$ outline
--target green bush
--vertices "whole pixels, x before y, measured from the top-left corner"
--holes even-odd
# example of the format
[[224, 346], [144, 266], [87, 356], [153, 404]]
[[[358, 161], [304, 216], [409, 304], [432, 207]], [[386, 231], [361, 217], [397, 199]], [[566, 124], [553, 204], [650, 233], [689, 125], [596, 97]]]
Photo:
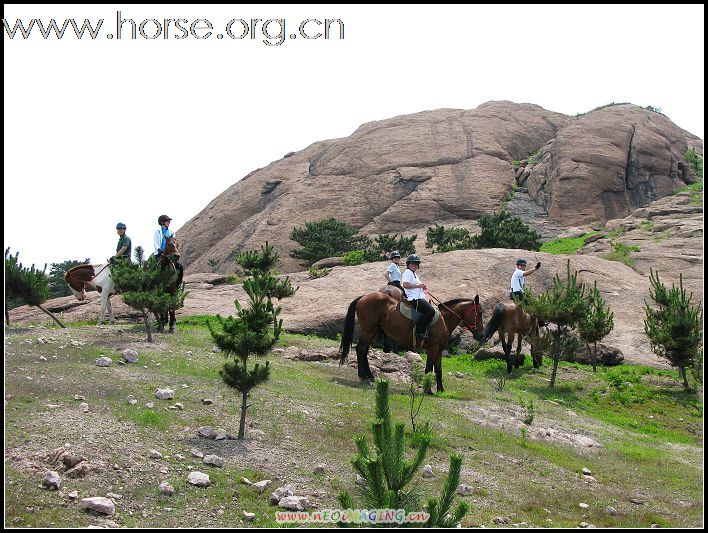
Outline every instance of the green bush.
[[623, 263], [630, 267], [634, 267], [636, 263], [635, 259], [630, 254], [641, 249], [637, 246], [631, 245], [629, 246], [619, 242], [612, 242], [612, 244], [614, 251], [609, 253], [603, 254], [602, 258], [613, 261], [618, 261]]
[[358, 229], [332, 217], [327, 219], [306, 223], [304, 228], [300, 227], [294, 228], [290, 235], [290, 239], [300, 244], [302, 248], [295, 249], [290, 252], [291, 257], [304, 260], [310, 265], [324, 258], [341, 256], [355, 250], [365, 250], [371, 247], [371, 240], [365, 236], [357, 235]]
[[504, 209], [492, 215], [482, 216], [478, 221], [481, 231], [479, 235], [471, 236], [471, 248], [479, 249], [484, 248], [517, 248], [536, 251], [540, 249], [540, 234], [532, 230], [518, 217], [514, 217]]
[[365, 257], [365, 250], [355, 250], [345, 254], [343, 257], [343, 263], [348, 266], [352, 266], [361, 264], [365, 262], [364, 255]]
[[464, 228], [446, 228], [436, 223], [433, 227], [428, 227], [426, 234], [426, 246], [432, 250], [432, 253], [441, 253], [461, 249], [468, 249], [472, 248], [472, 236], [468, 230]]
[[389, 259], [389, 254], [394, 250], [399, 252], [403, 258], [416, 252], [414, 242], [417, 238], [417, 234], [411, 237], [404, 237], [397, 234], [380, 234], [374, 241], [370, 247], [365, 250], [365, 259], [368, 261], [379, 261]]
[[312, 279], [315, 279], [327, 276], [330, 272], [332, 268], [324, 268], [318, 269], [310, 267], [308, 270], [309, 277]]

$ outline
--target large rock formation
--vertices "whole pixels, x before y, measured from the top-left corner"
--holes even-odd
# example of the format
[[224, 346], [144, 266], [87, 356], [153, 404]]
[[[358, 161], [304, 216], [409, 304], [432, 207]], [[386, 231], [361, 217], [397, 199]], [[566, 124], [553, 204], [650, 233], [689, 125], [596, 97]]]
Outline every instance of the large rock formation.
[[[207, 260], [217, 259], [221, 273], [234, 271], [232, 252], [259, 248], [267, 239], [280, 254], [279, 270], [289, 272], [300, 270], [304, 264], [289, 257], [289, 252], [298, 245], [288, 238], [293, 228], [330, 216], [358, 227], [362, 233], [372, 236], [382, 233], [418, 234], [417, 246], [422, 252], [425, 230], [434, 223], [477, 230], [476, 218], [497, 211], [516, 182], [526, 186], [530, 195], [555, 223], [545, 225], [544, 239], [560, 234], [563, 226], [585, 225], [623, 216], [695, 179], [695, 175], [682, 159], [686, 149], [695, 147], [702, 154], [702, 142], [658, 113], [630, 105], [611, 106], [572, 118], [534, 105], [491, 101], [472, 110], [440, 109], [363, 124], [350, 137], [319, 142], [254, 171], [222, 193], [179, 231], [183, 261], [189, 272], [208, 272]], [[518, 173], [511, 164], [537, 152]]]

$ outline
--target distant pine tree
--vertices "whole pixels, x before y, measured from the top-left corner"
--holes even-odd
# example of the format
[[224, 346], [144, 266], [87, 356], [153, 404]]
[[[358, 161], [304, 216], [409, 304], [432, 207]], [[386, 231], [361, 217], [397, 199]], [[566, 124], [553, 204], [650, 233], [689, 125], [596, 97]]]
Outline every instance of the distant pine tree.
[[[586, 314], [582, 317], [578, 324], [578, 330], [580, 337], [586, 344], [591, 356], [593, 371], [596, 371], [597, 351], [597, 342], [607, 336], [612, 330], [614, 326], [613, 314], [609, 309], [597, 288], [596, 281], [592, 290], [588, 293]], [[591, 350], [590, 343], [595, 348]]]
[[502, 210], [494, 214], [480, 217], [478, 222], [481, 229], [481, 233], [472, 237], [472, 248], [478, 249], [485, 248], [502, 248], [531, 250], [538, 251], [540, 247], [540, 234], [530, 229], [520, 218], [512, 216], [508, 211]]

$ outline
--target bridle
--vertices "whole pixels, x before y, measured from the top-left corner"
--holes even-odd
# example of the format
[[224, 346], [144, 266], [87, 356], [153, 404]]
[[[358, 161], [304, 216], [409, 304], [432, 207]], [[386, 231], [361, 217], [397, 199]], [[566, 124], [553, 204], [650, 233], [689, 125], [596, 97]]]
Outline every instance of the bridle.
[[476, 334], [477, 324], [477, 319], [479, 304], [475, 302], [473, 302], [471, 309], [473, 313], [474, 324], [472, 325], [450, 308], [433, 295], [428, 292], [428, 294], [438, 305], [443, 307], [446, 309], [461, 321], [461, 322], [471, 333]]

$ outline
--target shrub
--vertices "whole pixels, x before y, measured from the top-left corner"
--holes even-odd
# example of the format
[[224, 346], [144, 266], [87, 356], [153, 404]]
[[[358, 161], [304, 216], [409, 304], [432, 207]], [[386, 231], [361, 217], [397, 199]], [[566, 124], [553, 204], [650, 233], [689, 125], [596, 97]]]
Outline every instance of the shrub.
[[612, 245], [615, 251], [601, 255], [601, 257], [607, 260], [618, 261], [623, 263], [630, 267], [634, 267], [636, 263], [635, 259], [631, 256], [631, 252], [640, 251], [639, 246], [629, 245], [629, 246], [619, 242], [612, 242]]
[[436, 223], [433, 227], [428, 227], [426, 234], [426, 246], [432, 250], [432, 253], [441, 253], [461, 249], [468, 249], [472, 248], [472, 236], [468, 230], [464, 228], [446, 228]]
[[364, 263], [364, 257], [365, 253], [364, 250], [357, 250], [346, 253], [343, 257], [343, 263], [348, 266], [352, 266], [357, 265]]
[[382, 234], [375, 238], [374, 243], [365, 251], [365, 259], [368, 261], [377, 261], [389, 259], [389, 254], [394, 250], [399, 252], [403, 258], [416, 252], [414, 242], [417, 238], [417, 234], [411, 237], [404, 237], [397, 234]]
[[482, 216], [478, 221], [482, 233], [471, 238], [471, 247], [476, 249], [485, 248], [519, 248], [527, 250], [540, 250], [540, 234], [532, 230], [518, 217], [514, 217], [504, 209], [492, 215]]
[[371, 246], [371, 240], [365, 236], [357, 235], [358, 229], [332, 217], [327, 219], [306, 223], [304, 228], [300, 227], [293, 229], [289, 237], [303, 247], [290, 251], [291, 257], [304, 260], [310, 265], [325, 258], [343, 255], [348, 252], [356, 250], [365, 250]]
[[332, 268], [324, 268], [318, 269], [310, 267], [308, 270], [309, 277], [312, 279], [315, 279], [327, 276], [330, 272]]

